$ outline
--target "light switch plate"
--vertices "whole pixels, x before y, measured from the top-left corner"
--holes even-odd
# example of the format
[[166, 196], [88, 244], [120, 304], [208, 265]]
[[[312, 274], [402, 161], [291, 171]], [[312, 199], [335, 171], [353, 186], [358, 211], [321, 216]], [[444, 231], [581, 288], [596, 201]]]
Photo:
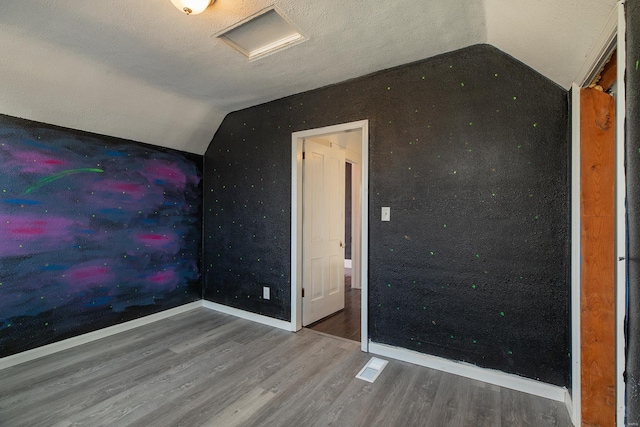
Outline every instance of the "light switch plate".
[[390, 221], [390, 207], [382, 207], [381, 210], [381, 220], [384, 221]]

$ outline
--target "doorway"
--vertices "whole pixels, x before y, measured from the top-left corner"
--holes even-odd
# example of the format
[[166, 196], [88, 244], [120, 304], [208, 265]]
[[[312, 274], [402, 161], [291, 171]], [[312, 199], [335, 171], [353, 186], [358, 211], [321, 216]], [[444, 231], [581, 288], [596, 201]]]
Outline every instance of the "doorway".
[[[359, 214], [358, 200], [360, 183], [359, 174], [353, 174], [354, 169], [359, 170], [359, 164], [354, 162], [353, 157], [361, 158], [361, 153], [349, 150], [345, 161], [344, 198], [344, 279], [343, 308], [311, 324], [305, 324], [304, 317], [306, 310], [303, 303], [303, 326], [315, 331], [355, 341], [361, 341], [361, 291], [359, 282], [353, 279], [353, 224], [359, 222], [353, 218]], [[361, 136], [355, 132], [350, 135], [351, 139], [361, 140]], [[305, 282], [304, 275], [304, 260], [303, 263], [303, 287]], [[305, 237], [303, 234], [303, 257], [304, 255], [304, 241]], [[357, 195], [354, 201], [353, 194]]]
[[[311, 240], [308, 215], [305, 223], [305, 212], [309, 213], [309, 204], [318, 202], [311, 202], [304, 194], [304, 179], [305, 169], [303, 165], [303, 149], [306, 142], [320, 153], [324, 146], [342, 150], [342, 155], [345, 162], [342, 166], [342, 183], [345, 184], [346, 162], [350, 164], [352, 179], [351, 196], [353, 201], [352, 206], [351, 226], [352, 236], [350, 249], [352, 262], [351, 273], [351, 291], [345, 292], [344, 283], [342, 288], [343, 296], [350, 292], [351, 302], [360, 306], [360, 333], [358, 338], [362, 351], [368, 351], [367, 309], [368, 291], [367, 284], [368, 208], [368, 120], [355, 122], [292, 133], [292, 269], [291, 286], [292, 330], [297, 331], [306, 326], [304, 313], [305, 307], [311, 299], [310, 295], [323, 296], [322, 292], [330, 292], [329, 288], [324, 291], [316, 286], [310, 294], [309, 285], [304, 281], [310, 281], [310, 268], [303, 255], [309, 255], [310, 249], [305, 249], [305, 241]], [[315, 262], [316, 277], [324, 277], [319, 273], [322, 262]], [[344, 255], [341, 255], [340, 275], [344, 269]], [[314, 163], [318, 163], [323, 154], [314, 155]], [[342, 232], [346, 231], [343, 206]], [[327, 275], [336, 275], [335, 270], [326, 269]], [[339, 191], [340, 197], [344, 206], [344, 193]], [[338, 288], [333, 284], [328, 284], [333, 292]], [[339, 245], [344, 246], [344, 232]], [[357, 301], [352, 300], [357, 293]], [[341, 308], [337, 311], [347, 311]], [[335, 262], [331, 264], [337, 266]]]

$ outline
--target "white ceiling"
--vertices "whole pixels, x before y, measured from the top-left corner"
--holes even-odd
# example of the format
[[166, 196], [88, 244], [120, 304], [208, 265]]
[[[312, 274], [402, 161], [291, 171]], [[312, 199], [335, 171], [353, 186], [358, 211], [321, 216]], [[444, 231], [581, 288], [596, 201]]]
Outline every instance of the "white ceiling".
[[[475, 44], [490, 43], [568, 89], [605, 24], [617, 0], [218, 0], [201, 15], [186, 16], [174, 8], [170, 0], [32, 0], [26, 1], [0, 0], [0, 113], [203, 154], [225, 115], [232, 111]], [[273, 4], [297, 25], [308, 41], [252, 62], [212, 35]]]

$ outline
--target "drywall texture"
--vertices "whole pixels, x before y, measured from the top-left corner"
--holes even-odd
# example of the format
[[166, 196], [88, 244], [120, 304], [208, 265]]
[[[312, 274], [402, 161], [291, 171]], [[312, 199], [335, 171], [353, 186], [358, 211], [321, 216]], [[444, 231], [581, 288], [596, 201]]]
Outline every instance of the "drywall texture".
[[487, 30], [487, 38], [486, 42], [506, 52], [566, 88], [570, 88], [587, 56], [597, 40], [618, 0], [589, 0], [571, 1], [539, 0], [535, 1], [523, 0], [484, 0]]
[[[495, 45], [568, 89], [600, 33], [616, 0], [431, 0], [427, 1], [405, 0], [384, 1], [370, 0], [218, 0], [202, 14], [185, 16], [167, 0], [143, 8], [136, 0], [13, 1], [0, 15], [0, 52], [10, 60], [0, 61], [0, 111], [12, 115], [141, 141], [202, 154], [223, 118], [228, 112], [482, 42]], [[276, 6], [307, 37], [306, 41], [252, 62], [213, 35], [266, 8]]]
[[627, 258], [628, 274], [628, 304], [626, 346], [626, 391], [627, 425], [631, 426], [640, 424], [640, 72], [638, 66], [640, 59], [640, 3], [636, 0], [626, 0], [627, 30], [626, 38], [627, 48], [626, 99], [626, 156], [627, 202], [628, 248]]
[[199, 261], [201, 253], [201, 157], [153, 147], [134, 142], [71, 130], [0, 115], [0, 357], [20, 352], [200, 299]]
[[[205, 155], [205, 299], [282, 319], [290, 319], [290, 286], [291, 132], [368, 118], [370, 127], [369, 326], [371, 340], [504, 371], [562, 386], [569, 385], [570, 345], [568, 262], [568, 191], [567, 94], [563, 89], [492, 46], [480, 45], [229, 114], [225, 119]], [[380, 207], [390, 205], [392, 222], [380, 222]], [[264, 301], [260, 298], [263, 285], [272, 287], [272, 300]]]

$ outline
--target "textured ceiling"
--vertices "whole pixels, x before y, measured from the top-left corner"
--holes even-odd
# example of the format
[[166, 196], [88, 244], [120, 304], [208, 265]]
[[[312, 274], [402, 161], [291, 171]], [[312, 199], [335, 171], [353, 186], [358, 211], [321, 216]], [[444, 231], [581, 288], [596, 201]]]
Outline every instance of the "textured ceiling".
[[[113, 0], [96, 2], [83, 0], [0, 0], [0, 55], [0, 113], [203, 154], [224, 116], [232, 111], [478, 43], [488, 43], [498, 47], [568, 89], [605, 24], [616, 0], [396, 0], [392, 1], [352, 0], [218, 0], [201, 15], [187, 16], [180, 13], [169, 0]], [[251, 62], [212, 35], [273, 4], [297, 25], [308, 40], [272, 55]]]

